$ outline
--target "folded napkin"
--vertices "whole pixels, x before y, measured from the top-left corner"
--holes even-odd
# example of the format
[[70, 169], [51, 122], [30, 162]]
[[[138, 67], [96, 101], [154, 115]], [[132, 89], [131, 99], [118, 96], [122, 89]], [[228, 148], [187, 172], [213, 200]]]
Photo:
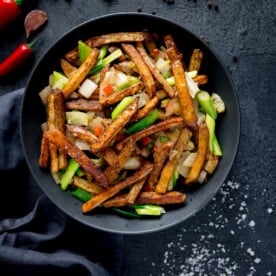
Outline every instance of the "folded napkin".
[[25, 89], [20, 89], [0, 97], [0, 177], [1, 181], [0, 204], [0, 269], [1, 275], [49, 275], [53, 272], [67, 272], [71, 275], [120, 275], [122, 259], [123, 236], [110, 234], [89, 228], [70, 218], [53, 204], [40, 190], [32, 178], [25, 162], [20, 142], [19, 125], [19, 116], [21, 100]]

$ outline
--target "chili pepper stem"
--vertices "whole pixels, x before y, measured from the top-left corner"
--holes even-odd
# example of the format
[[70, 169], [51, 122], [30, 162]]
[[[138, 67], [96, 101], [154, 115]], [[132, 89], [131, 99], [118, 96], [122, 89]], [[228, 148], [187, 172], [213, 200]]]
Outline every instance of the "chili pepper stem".
[[40, 39], [38, 38], [34, 40], [29, 43], [27, 43], [27, 44], [29, 48], [33, 48], [34, 44]]
[[15, 1], [18, 6], [21, 6], [23, 2], [23, 0], [15, 0]]

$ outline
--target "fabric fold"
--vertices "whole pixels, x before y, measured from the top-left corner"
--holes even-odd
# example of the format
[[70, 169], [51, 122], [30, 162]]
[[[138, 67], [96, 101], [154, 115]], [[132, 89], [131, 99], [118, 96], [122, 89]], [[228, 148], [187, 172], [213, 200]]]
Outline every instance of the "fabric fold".
[[[37, 188], [24, 162], [24, 157], [20, 142], [19, 121], [20, 106], [24, 89], [20, 89], [0, 97], [0, 175], [10, 176], [10, 180], [6, 185], [11, 186], [0, 195], [0, 201], [9, 203], [0, 208], [10, 208], [14, 210], [23, 209], [25, 201], [17, 200], [32, 195], [36, 197], [31, 199], [34, 203], [29, 212], [20, 216], [14, 213], [9, 217], [0, 218], [0, 266], [2, 275], [47, 275], [60, 272], [81, 275], [120, 275], [123, 246], [123, 235], [105, 233], [82, 224], [70, 218], [55, 205], [42, 193], [34, 192]], [[29, 183], [26, 188], [22, 190], [22, 175]]]

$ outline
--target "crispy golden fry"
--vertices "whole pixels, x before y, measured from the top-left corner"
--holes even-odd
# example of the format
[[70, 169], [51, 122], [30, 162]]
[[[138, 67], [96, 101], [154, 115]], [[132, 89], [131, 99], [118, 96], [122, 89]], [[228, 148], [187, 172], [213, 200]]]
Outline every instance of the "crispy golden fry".
[[165, 142], [167, 143], [162, 144], [159, 149], [155, 151], [153, 155], [154, 159], [154, 167], [145, 184], [144, 189], [146, 191], [151, 191], [155, 190], [155, 187], [159, 179], [161, 171], [165, 162], [169, 155], [169, 153], [173, 146], [173, 143], [169, 142]]
[[217, 156], [210, 155], [209, 157], [207, 154], [207, 159], [204, 166], [204, 170], [210, 174], [213, 174], [217, 166], [219, 161]]
[[155, 83], [152, 75], [151, 72], [148, 67], [145, 63], [137, 50], [134, 46], [130, 44], [122, 43], [122, 47], [129, 57], [134, 63], [139, 72], [142, 81], [150, 98], [151, 98], [155, 95], [156, 89]]
[[198, 146], [197, 155], [190, 172], [189, 173], [188, 177], [186, 178], [185, 183], [187, 185], [191, 185], [191, 184], [196, 182], [199, 175], [204, 165], [208, 151], [209, 139], [209, 132], [206, 124], [200, 124], [198, 130]]
[[152, 35], [148, 32], [145, 32], [145, 38], [144, 42], [147, 50], [150, 54], [152, 51], [152, 50], [157, 48], [157, 46], [153, 39]]
[[157, 96], [159, 100], [161, 100], [167, 97], [167, 93], [162, 89], [161, 89], [156, 92], [156, 96]]
[[82, 140], [88, 144], [90, 145], [98, 141], [98, 139], [92, 132], [81, 126], [67, 124], [66, 127], [68, 131], [69, 131], [71, 135], [78, 138]]
[[199, 85], [207, 84], [208, 82], [208, 76], [206, 75], [197, 75], [193, 80]]
[[181, 104], [183, 117], [188, 126], [193, 128], [197, 128], [197, 117], [194, 108], [191, 96], [190, 96], [185, 75], [183, 64], [173, 39], [169, 34], [164, 38], [167, 49], [167, 53], [171, 62], [172, 69], [175, 80], [175, 84]]
[[[179, 204], [183, 203], [186, 199], [187, 195], [183, 193], [175, 191], [168, 192], [164, 194], [159, 194], [155, 192], [151, 191], [149, 192], [141, 192], [136, 199], [134, 203], [135, 204], [147, 204], [162, 205], [175, 204]], [[108, 200], [103, 203], [103, 206], [107, 208], [114, 207], [122, 207], [131, 205], [127, 202], [127, 198], [128, 194], [124, 194], [115, 197]]]
[[187, 128], [184, 128], [181, 132], [177, 140], [173, 149], [174, 151], [175, 149], [176, 153], [172, 159], [167, 161], [165, 165], [162, 170], [160, 178], [156, 186], [155, 192], [163, 194], [166, 193], [169, 182], [172, 175], [176, 167], [180, 156], [189, 140], [192, 135], [191, 131]]
[[63, 89], [63, 93], [65, 98], [68, 98], [78, 87], [85, 78], [89, 72], [94, 66], [96, 64], [98, 55], [99, 55], [99, 51], [97, 48], [93, 48], [93, 49], [86, 59], [80, 66], [74, 74], [69, 78], [68, 82]]
[[183, 119], [180, 117], [173, 117], [158, 123], [157, 123], [151, 126], [132, 135], [131, 135], [118, 143], [117, 143], [116, 147], [118, 150], [122, 150], [126, 143], [132, 140], [136, 142], [145, 137], [153, 134], [157, 132], [165, 130], [171, 128], [175, 127], [179, 127], [183, 126]]
[[127, 196], [127, 202], [130, 204], [134, 204], [134, 203], [136, 199], [143, 187], [146, 180], [146, 177], [133, 184]]
[[[62, 91], [60, 90], [55, 90], [54, 93], [54, 109], [55, 125], [56, 129], [60, 130], [64, 135], [66, 131], [65, 122], [66, 118], [64, 104], [64, 96]], [[61, 170], [67, 167], [68, 163], [67, 155], [65, 151], [63, 149], [59, 149], [58, 152], [59, 152], [58, 161], [59, 166], [59, 170]]]
[[[106, 44], [115, 43], [129, 42], [142, 41], [145, 39], [145, 34], [142, 32], [120, 32], [116, 33], [111, 33], [103, 35], [93, 37], [85, 41], [86, 44], [92, 48], [97, 47], [99, 47]], [[69, 62], [73, 62], [75, 63], [78, 58], [78, 48], [76, 48], [70, 51], [71, 52], [66, 53], [65, 57]]]
[[[71, 135], [80, 139], [87, 143], [87, 144], [91, 146], [94, 143], [98, 142], [98, 138], [90, 131], [83, 127], [74, 125], [66, 125], [67, 129], [70, 133]], [[118, 167], [119, 165], [118, 157], [114, 151], [110, 148], [105, 148], [102, 153], [103, 157], [108, 164], [113, 167]]]
[[107, 147], [109, 146], [109, 145], [116, 136], [124, 127], [130, 120], [131, 118], [136, 112], [138, 108], [138, 100], [136, 99], [133, 103], [128, 106], [125, 110], [116, 117], [113, 121], [106, 129], [102, 136], [101, 136], [99, 141], [91, 145], [91, 149], [93, 152], [97, 152], [101, 151]]
[[66, 77], [70, 78], [77, 70], [77, 67], [73, 66], [71, 63], [66, 60], [62, 58], [61, 57], [60, 62], [61, 68]]
[[101, 111], [103, 110], [102, 106], [99, 102], [99, 101], [84, 99], [80, 98], [82, 99], [78, 99], [67, 101], [65, 104], [66, 109], [73, 110], [91, 111]]
[[86, 213], [92, 210], [101, 204], [108, 199], [112, 197], [119, 192], [124, 189], [143, 178], [147, 176], [151, 171], [153, 167], [152, 163], [146, 162], [140, 169], [130, 176], [126, 178], [126, 179], [118, 183], [99, 194], [93, 197], [82, 205], [82, 209], [83, 213]]
[[116, 179], [119, 173], [122, 169], [125, 164], [131, 156], [133, 152], [135, 149], [135, 142], [131, 140], [129, 140], [121, 151], [118, 156], [119, 166], [119, 167], [110, 166], [106, 168], [104, 172], [111, 184], [115, 179]]
[[201, 64], [203, 57], [203, 52], [199, 49], [194, 49], [191, 56], [189, 64], [188, 71], [195, 71], [193, 70], [199, 71], [201, 66]]
[[154, 109], [157, 105], [159, 101], [158, 97], [156, 96], [153, 97], [153, 98], [149, 100], [147, 104], [141, 109], [132, 117], [131, 121], [135, 121], [139, 120], [144, 117]]
[[49, 157], [50, 159], [49, 153], [49, 149], [47, 140], [44, 136], [44, 134], [41, 141], [40, 153], [39, 160], [39, 166], [45, 168], [47, 168], [49, 163]]
[[112, 148], [107, 148], [103, 151], [102, 155], [105, 160], [108, 164], [114, 168], [116, 168], [120, 166], [119, 161], [118, 155], [114, 152]]
[[[52, 93], [48, 95], [47, 114], [48, 112], [47, 117], [48, 115], [47, 121], [47, 125], [46, 129], [49, 130], [55, 129], [56, 128], [55, 117], [55, 95], [56, 94]], [[59, 170], [59, 165], [58, 150], [55, 144], [48, 142], [50, 158], [50, 169], [52, 173], [57, 173]]]
[[98, 168], [96, 166], [91, 159], [72, 142], [63, 134], [58, 130], [52, 129], [54, 130], [48, 130], [45, 134], [45, 135], [49, 142], [54, 144], [56, 146], [65, 150], [66, 150], [67, 154], [75, 160], [80, 166], [84, 171], [86, 171], [92, 175], [97, 182], [98, 183], [105, 188], [108, 187], [108, 180], [107, 178], [102, 171]]
[[82, 189], [92, 193], [93, 194], [97, 194], [103, 191], [103, 188], [96, 184], [81, 177], [75, 175], [73, 178], [72, 183], [73, 186], [78, 187]]
[[106, 97], [101, 97], [100, 103], [104, 105], [111, 105], [116, 103], [120, 101], [124, 98], [128, 96], [137, 94], [144, 86], [142, 82], [138, 82], [120, 91], [112, 93], [110, 96]]
[[143, 42], [138, 42], [136, 47], [139, 53], [150, 70], [152, 74], [160, 85], [162, 86], [164, 90], [168, 95], [170, 97], [174, 97], [175, 93], [175, 91], [174, 89], [168, 82], [165, 78], [160, 72], [151, 58], [147, 53], [142, 43]]

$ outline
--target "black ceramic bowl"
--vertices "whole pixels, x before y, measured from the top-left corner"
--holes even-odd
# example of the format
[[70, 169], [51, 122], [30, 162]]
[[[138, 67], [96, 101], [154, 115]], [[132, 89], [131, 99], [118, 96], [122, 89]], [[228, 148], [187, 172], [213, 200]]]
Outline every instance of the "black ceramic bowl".
[[[68, 215], [80, 222], [97, 229], [109, 232], [124, 234], [139, 234], [157, 231], [171, 227], [187, 219], [197, 212], [212, 199], [228, 175], [234, 161], [239, 141], [240, 125], [240, 116], [238, 102], [233, 86], [223, 65], [218, 57], [203, 41], [186, 29], [166, 19], [153, 15], [138, 13], [120, 13], [96, 18], [84, 23], [65, 34], [48, 50], [38, 63], [30, 76], [22, 103], [21, 116], [21, 139], [26, 160], [31, 171], [38, 184], [49, 198], [55, 204]], [[173, 208], [160, 218], [132, 219], [125, 218], [113, 213], [104, 213], [83, 214], [81, 210], [82, 203], [61, 189], [54, 181], [50, 173], [39, 168], [38, 161], [40, 152], [41, 130], [41, 125], [46, 119], [45, 109], [41, 102], [38, 93], [48, 82], [49, 74], [59, 66], [59, 58], [76, 46], [78, 40], [85, 40], [93, 36], [101, 34], [122, 31], [140, 31], [144, 29], [162, 34], [172, 34], [180, 50], [184, 55], [184, 60], [188, 61], [193, 49], [198, 48], [203, 49], [204, 56], [201, 70], [209, 76], [209, 83], [207, 88], [209, 92], [218, 92], [226, 102], [226, 112], [221, 117], [217, 124], [217, 135], [223, 150], [223, 156], [216, 171], [209, 179], [208, 183], [190, 192], [184, 205], [178, 208]]]

